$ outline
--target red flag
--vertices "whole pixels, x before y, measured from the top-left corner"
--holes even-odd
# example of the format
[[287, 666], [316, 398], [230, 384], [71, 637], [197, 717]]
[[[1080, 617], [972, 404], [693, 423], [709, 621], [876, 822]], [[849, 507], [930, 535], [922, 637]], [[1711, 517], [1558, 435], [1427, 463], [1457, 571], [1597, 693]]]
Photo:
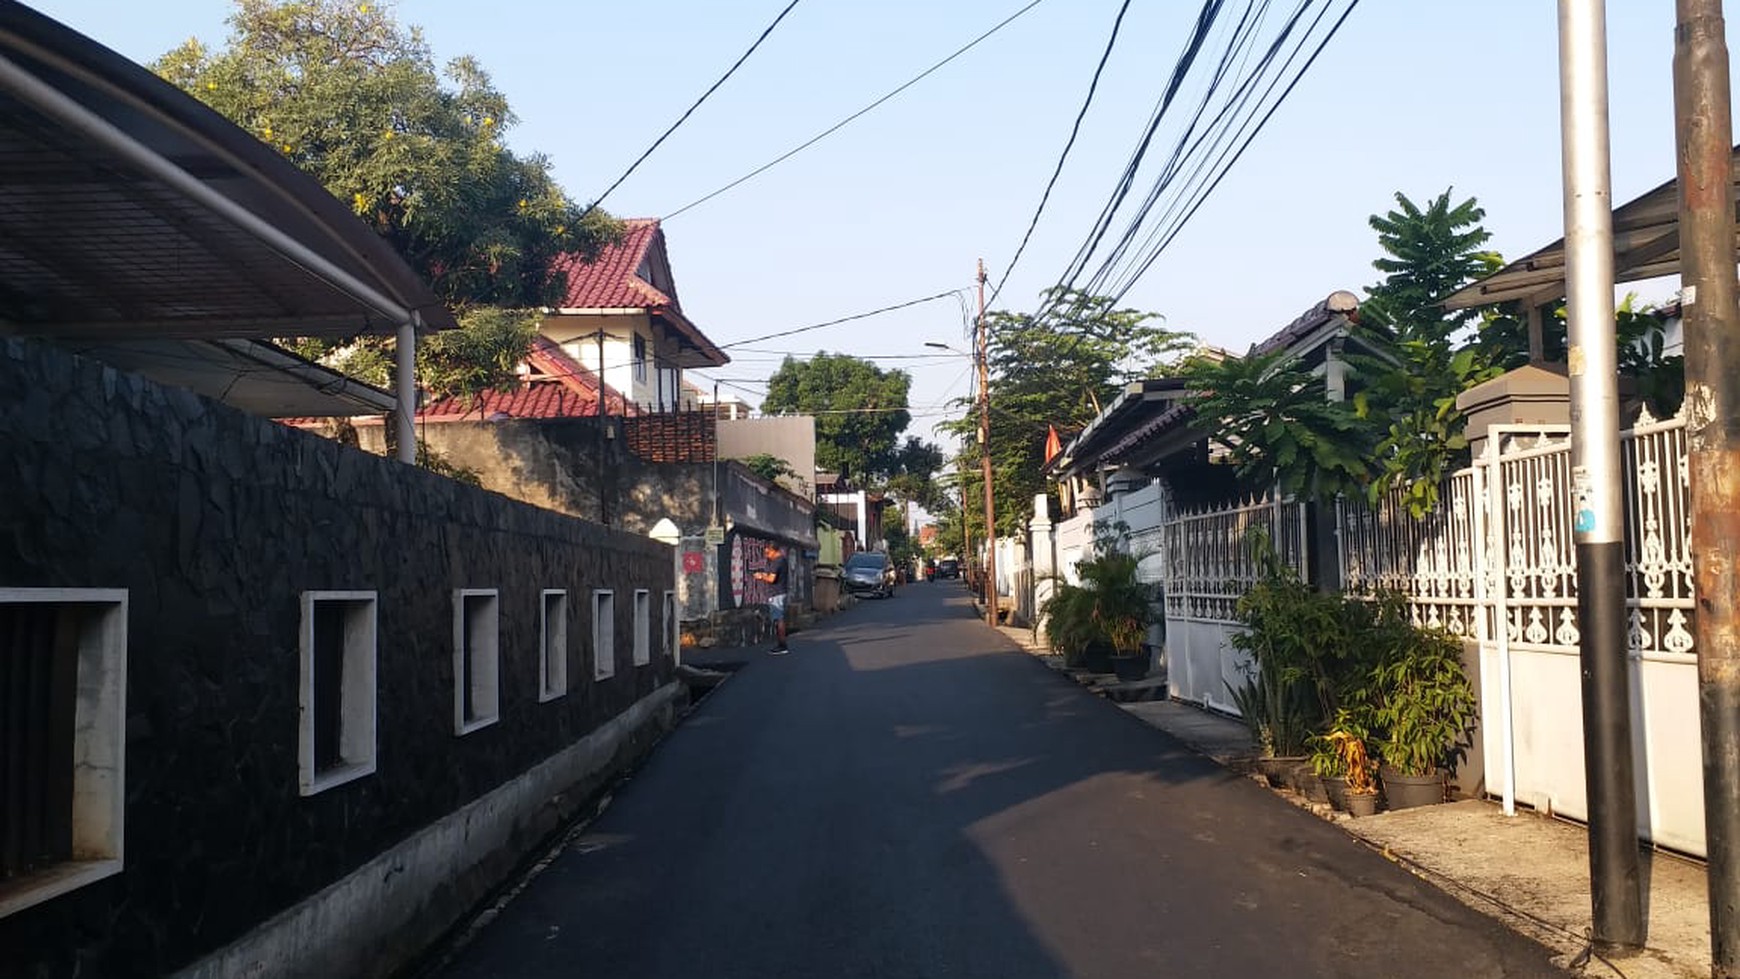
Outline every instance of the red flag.
[[1048, 425], [1048, 433], [1045, 444], [1045, 452], [1044, 459], [1048, 463], [1062, 453], [1062, 448], [1059, 436], [1054, 425]]

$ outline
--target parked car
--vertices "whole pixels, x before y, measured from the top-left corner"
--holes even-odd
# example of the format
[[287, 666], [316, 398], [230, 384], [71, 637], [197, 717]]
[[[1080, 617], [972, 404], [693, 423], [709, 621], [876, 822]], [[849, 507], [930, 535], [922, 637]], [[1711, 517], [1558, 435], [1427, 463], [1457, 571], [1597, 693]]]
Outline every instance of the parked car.
[[885, 598], [893, 596], [896, 585], [896, 570], [886, 554], [873, 552], [858, 552], [848, 559], [844, 569], [844, 581], [847, 592], [851, 594], [871, 594]]
[[934, 577], [956, 579], [960, 578], [961, 570], [959, 560], [953, 557], [940, 559], [937, 563]]

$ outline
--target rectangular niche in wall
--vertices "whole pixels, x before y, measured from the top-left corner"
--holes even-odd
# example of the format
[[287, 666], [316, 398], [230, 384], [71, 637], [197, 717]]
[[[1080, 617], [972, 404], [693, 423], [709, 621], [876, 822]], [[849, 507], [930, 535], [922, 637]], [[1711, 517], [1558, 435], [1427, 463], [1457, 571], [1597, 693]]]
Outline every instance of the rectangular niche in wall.
[[494, 723], [499, 719], [499, 598], [497, 589], [459, 589], [454, 591], [454, 730], [457, 735], [467, 734]]
[[0, 588], [0, 813], [0, 918], [120, 872], [123, 868], [127, 646], [127, 591], [106, 589]]
[[595, 679], [602, 680], [613, 676], [615, 663], [614, 630], [614, 591], [601, 589], [593, 591], [593, 651]]
[[542, 594], [540, 658], [540, 703], [563, 697], [568, 691], [567, 663], [568, 657], [568, 598], [566, 590], [544, 590]]
[[633, 664], [638, 667], [650, 664], [650, 592], [645, 589], [636, 589], [633, 594], [634, 608]]
[[371, 591], [308, 591], [301, 597], [300, 659], [299, 790], [305, 797], [376, 771], [377, 595]]

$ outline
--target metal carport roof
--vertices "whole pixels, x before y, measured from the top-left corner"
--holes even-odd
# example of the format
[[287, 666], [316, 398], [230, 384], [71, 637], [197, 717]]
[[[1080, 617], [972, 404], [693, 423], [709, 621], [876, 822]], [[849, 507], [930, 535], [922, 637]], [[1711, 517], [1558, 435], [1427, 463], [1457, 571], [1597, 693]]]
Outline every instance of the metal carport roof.
[[392, 248], [307, 174], [214, 111], [137, 64], [13, 0], [0, 0], [0, 331], [56, 338], [221, 338], [384, 333], [412, 320], [428, 330], [455, 327], [451, 314]]
[[[1676, 178], [1618, 207], [1613, 213], [1614, 269], [1617, 283], [1679, 274], [1678, 187]], [[1463, 309], [1521, 299], [1525, 306], [1540, 306], [1565, 296], [1565, 246], [1562, 238], [1451, 294], [1442, 304], [1449, 309]], [[1740, 189], [1740, 146], [1731, 157], [1731, 180]], [[1740, 249], [1740, 231], [1735, 244]]]

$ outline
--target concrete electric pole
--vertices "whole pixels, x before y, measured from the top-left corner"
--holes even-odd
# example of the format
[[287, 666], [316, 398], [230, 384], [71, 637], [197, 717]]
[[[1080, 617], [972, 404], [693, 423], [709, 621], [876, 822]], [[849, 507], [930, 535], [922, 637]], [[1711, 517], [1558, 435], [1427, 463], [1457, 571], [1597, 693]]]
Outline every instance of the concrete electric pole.
[[1698, 659], [1711, 946], [1711, 975], [1720, 979], [1740, 977], [1740, 734], [1740, 575], [1732, 556], [1733, 542], [1740, 537], [1740, 404], [1740, 339], [1735, 336], [1737, 316], [1730, 76], [1721, 0], [1678, 0], [1673, 69], [1679, 190], [1678, 214], [1688, 427], [1691, 540], [1697, 601], [1693, 637]]
[[998, 622], [998, 607], [995, 546], [996, 542], [994, 508], [993, 474], [989, 440], [990, 431], [988, 353], [988, 325], [985, 318], [985, 292], [986, 276], [982, 259], [977, 264], [978, 315], [977, 320], [977, 360], [979, 391], [979, 440], [980, 444], [986, 548], [986, 622], [994, 628]]

